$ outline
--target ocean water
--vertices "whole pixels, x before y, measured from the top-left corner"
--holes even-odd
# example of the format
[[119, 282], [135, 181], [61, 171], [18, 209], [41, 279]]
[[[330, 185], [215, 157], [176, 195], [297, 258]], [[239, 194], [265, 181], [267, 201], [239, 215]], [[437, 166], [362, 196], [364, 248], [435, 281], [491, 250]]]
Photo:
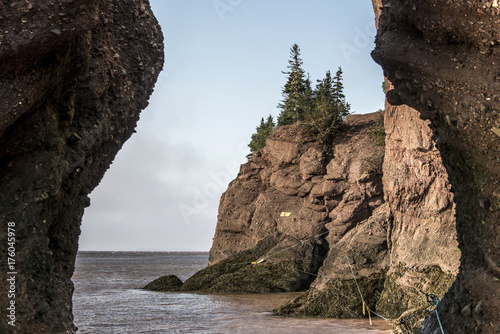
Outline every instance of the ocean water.
[[80, 334], [100, 334], [117, 333], [121, 334], [156, 333], [211, 333], [230, 334], [239, 333], [284, 333], [288, 334], [301, 333], [390, 333], [391, 325], [376, 319], [371, 327], [368, 320], [347, 320], [308, 318], [285, 318], [272, 315], [271, 310], [298, 295], [297, 293], [260, 295], [236, 294], [167, 293], [146, 291], [139, 288], [162, 275], [175, 274], [183, 281], [208, 264], [208, 253], [131, 252], [79, 252], [76, 261], [76, 267], [73, 279], [75, 286], [73, 301], [74, 321]]

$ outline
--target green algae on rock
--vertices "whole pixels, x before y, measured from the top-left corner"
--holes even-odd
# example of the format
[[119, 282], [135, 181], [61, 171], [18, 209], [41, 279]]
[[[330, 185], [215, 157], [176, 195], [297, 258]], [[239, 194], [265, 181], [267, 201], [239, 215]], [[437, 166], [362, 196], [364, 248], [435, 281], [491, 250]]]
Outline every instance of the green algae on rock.
[[147, 290], [156, 291], [168, 292], [171, 291], [178, 291], [182, 285], [183, 284], [182, 282], [177, 276], [173, 275], [165, 275], [167, 276], [162, 276], [155, 280], [147, 284], [143, 289]]
[[[360, 318], [364, 317], [362, 300], [364, 300], [366, 306], [372, 310], [376, 310], [376, 306], [384, 287], [385, 273], [377, 273], [368, 277], [364, 277], [357, 279], [331, 279], [322, 290], [312, 288], [302, 295], [278, 308], [275, 313], [282, 316], [301, 316], [318, 317], [341, 318]], [[359, 291], [361, 290], [362, 298]]]
[[210, 266], [200, 271], [187, 280], [181, 288], [180, 291], [222, 292], [245, 293], [271, 293], [284, 292], [303, 291], [308, 288], [314, 274], [308, 273], [306, 268], [302, 267], [302, 261], [287, 261], [255, 263], [255, 259], [240, 257], [235, 257]]

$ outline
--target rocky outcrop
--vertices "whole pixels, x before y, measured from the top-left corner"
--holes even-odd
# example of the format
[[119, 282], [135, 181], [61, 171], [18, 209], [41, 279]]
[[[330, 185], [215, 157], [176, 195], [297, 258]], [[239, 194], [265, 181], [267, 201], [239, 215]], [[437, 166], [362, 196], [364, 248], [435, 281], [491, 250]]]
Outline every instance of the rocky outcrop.
[[[298, 290], [310, 286], [305, 294], [279, 308], [277, 315], [318, 316], [344, 318], [362, 317], [362, 300], [358, 286], [368, 307], [395, 320], [408, 310], [421, 311], [429, 306], [421, 290], [443, 297], [455, 279], [458, 271], [460, 253], [456, 239], [455, 208], [447, 174], [427, 121], [421, 120], [417, 111], [406, 106], [394, 106], [387, 104], [385, 113], [347, 116], [344, 131], [338, 134], [333, 144], [333, 159], [327, 162], [313, 143], [301, 136], [299, 126], [278, 127], [267, 141], [264, 149], [255, 153], [251, 162], [242, 166], [240, 172], [221, 199], [216, 233], [210, 255], [211, 266], [197, 274], [185, 283], [182, 289], [209, 291], [270, 292]], [[374, 136], [385, 121], [385, 146], [379, 146], [380, 140]], [[419, 313], [411, 322], [412, 327], [424, 317]], [[271, 288], [277, 281], [281, 288]]]
[[177, 291], [179, 290], [183, 283], [177, 276], [173, 275], [165, 275], [167, 276], [162, 276], [155, 280], [147, 284], [143, 289], [153, 291], [163, 291], [161, 292]]
[[[71, 333], [76, 330], [72, 322], [72, 277], [80, 232], [80, 224], [84, 208], [89, 205], [88, 195], [99, 182], [117, 152], [133, 132], [141, 110], [146, 107], [147, 101], [163, 63], [163, 47], [161, 31], [147, 1], [137, 0], [104, 1], [86, 0], [82, 1], [18, 1], [3, 5], [0, 14], [0, 188], [0, 217], [3, 229], [0, 235], [0, 253], [4, 256], [1, 266], [2, 273], [13, 272], [14, 281], [1, 280], [2, 291], [15, 290], [15, 298], [2, 293], [0, 306], [4, 311], [15, 301], [14, 326], [9, 325], [5, 317], [0, 323], [0, 333]], [[12, 267], [7, 268], [7, 229], [9, 225], [15, 237], [9, 256], [15, 260]]]
[[[379, 284], [387, 264], [387, 217], [384, 203], [381, 174], [384, 148], [377, 145], [374, 137], [368, 133], [380, 114], [347, 116], [345, 130], [338, 134], [334, 144], [334, 158], [330, 161], [326, 161], [323, 153], [317, 149], [316, 143], [305, 139], [298, 125], [278, 127], [268, 139], [264, 149], [255, 153], [250, 161], [242, 166], [237, 178], [231, 183], [221, 199], [216, 232], [210, 254], [210, 266], [197, 274], [184, 283], [182, 290], [255, 292], [299, 291], [306, 289], [317, 276], [322, 277], [324, 268], [336, 267], [333, 258], [344, 261], [338, 253], [331, 257], [332, 248], [346, 252], [356, 244], [363, 245], [365, 252], [349, 252], [358, 267], [364, 270], [366, 275], [377, 275]], [[373, 231], [368, 231], [367, 226], [371, 227]]]
[[[324, 171], [322, 157], [306, 149], [300, 150], [296, 144], [297, 138], [279, 143], [274, 138], [283, 138], [281, 129], [267, 142], [265, 150], [257, 153], [255, 161], [243, 167], [238, 179], [243, 179], [247, 174], [246, 185], [237, 193], [231, 194], [237, 183], [233, 183], [222, 199], [217, 230], [211, 253], [211, 262], [214, 263], [256, 246], [261, 239], [259, 233], [264, 230], [267, 237], [273, 234], [272, 224], [263, 229], [255, 224], [255, 212], [263, 211], [267, 213], [280, 211], [275, 205], [281, 206], [288, 201], [269, 197], [261, 201], [255, 199], [271, 189], [294, 201], [293, 206], [303, 209], [301, 198], [312, 198], [311, 204], [326, 206], [327, 217], [311, 226], [321, 226], [328, 231], [328, 236], [324, 238], [328, 251], [308, 292], [278, 309], [278, 314], [306, 316], [361, 317], [362, 301], [357, 288], [357, 283], [369, 308], [394, 319], [400, 318], [401, 327], [419, 328], [428, 304], [422, 290], [442, 298], [455, 281], [459, 271], [461, 251], [457, 239], [456, 208], [448, 171], [443, 161], [442, 152], [443, 139], [437, 136], [431, 121], [422, 118], [419, 109], [401, 103], [406, 91], [397, 92], [388, 80], [385, 85], [389, 90], [384, 118], [386, 142], [383, 166], [383, 185], [375, 186], [372, 177], [378, 173], [356, 174], [352, 167], [359, 168], [359, 161], [370, 161], [374, 158], [349, 160], [350, 155], [363, 155], [354, 137], [344, 138], [347, 146], [337, 141], [334, 145], [335, 156]], [[307, 220], [302, 218], [293, 227], [280, 222], [274, 226], [286, 226], [286, 231], [310, 231]], [[392, 7], [392, 3], [377, 4], [375, 0], [375, 9], [379, 14]], [[394, 81], [408, 78], [403, 69], [399, 69]], [[243, 207], [239, 209], [236, 199], [226, 200], [228, 195], [235, 198], [244, 198]], [[429, 110], [437, 106], [427, 99], [425, 104]], [[301, 172], [290, 165], [294, 158]], [[349, 190], [341, 188], [350, 179]], [[306, 211], [300, 217], [313, 216]], [[300, 161], [312, 157], [307, 164]], [[303, 183], [309, 179], [316, 184]], [[366, 180], [370, 184], [366, 187], [362, 186]], [[270, 179], [267, 184], [262, 174]], [[314, 202], [319, 197], [325, 202]], [[316, 180], [323, 173], [322, 181]], [[280, 248], [286, 247], [274, 241]], [[266, 163], [259, 163], [263, 157]]]
[[[386, 153], [384, 163], [384, 187], [386, 200], [389, 204], [393, 219], [389, 236], [391, 245], [391, 262], [386, 287], [377, 308], [391, 318], [397, 318], [406, 310], [426, 306], [426, 301], [420, 290], [436, 294], [441, 298], [451, 285], [458, 272], [460, 253], [458, 246], [456, 231], [455, 208], [447, 173], [440, 154], [433, 139], [433, 133], [429, 127], [430, 121], [420, 120], [418, 111], [407, 106], [385, 105]], [[436, 290], [436, 283], [441, 284], [440, 289]]]
[[[463, 333], [495, 333], [500, 326], [500, 290], [498, 284], [500, 261], [500, 199], [499, 195], [500, 175], [500, 116], [500, 79], [498, 62], [500, 58], [500, 10], [497, 1], [462, 0], [458, 1], [434, 0], [417, 1], [405, 0], [374, 1], [377, 11], [382, 7], [374, 58], [384, 69], [384, 73], [394, 86], [387, 94], [389, 113], [386, 113], [386, 125], [394, 138], [403, 138], [408, 134], [419, 136], [412, 122], [397, 122], [400, 117], [427, 123], [432, 132], [425, 130], [424, 138], [432, 138], [434, 143], [419, 140], [417, 150], [427, 153], [429, 148], [442, 157], [453, 195], [441, 200], [434, 200], [432, 192], [427, 192], [424, 197], [404, 199], [404, 192], [388, 193], [390, 205], [401, 205], [401, 210], [395, 209], [395, 218], [401, 221], [400, 227], [392, 233], [397, 249], [413, 248], [420, 259], [428, 263], [439, 261], [441, 270], [447, 272], [455, 266], [452, 235], [443, 231], [455, 223], [461, 256], [459, 273], [453, 285], [439, 304], [438, 311], [446, 332]], [[433, 216], [437, 211], [442, 218], [435, 217], [440, 224], [433, 235], [423, 235], [421, 220], [408, 221], [406, 214], [408, 205], [423, 199], [422, 205], [430, 205], [428, 214], [420, 209], [410, 210], [410, 215]], [[437, 178], [427, 177], [425, 182], [434, 182], [434, 194], [442, 193], [448, 186], [444, 179], [436, 183]], [[425, 320], [424, 333], [434, 333], [439, 328], [435, 316]], [[413, 161], [393, 155], [408, 167], [413, 168], [426, 161], [421, 159]], [[424, 174], [443, 175], [444, 169], [435, 165]], [[414, 240], [428, 245], [429, 254], [421, 254], [421, 247]], [[415, 259], [397, 256], [396, 261], [416, 263]], [[385, 174], [402, 170], [384, 165]], [[481, 304], [476, 313], [459, 311], [473, 308]], [[456, 223], [451, 222], [455, 210]], [[392, 182], [387, 177], [384, 186]], [[386, 157], [391, 154], [388, 148]], [[397, 146], [398, 142], [389, 145]]]
[[[312, 284], [309, 290], [303, 295], [282, 306], [277, 310], [277, 314], [289, 316], [315, 316], [341, 318], [356, 318], [363, 317], [362, 309], [362, 300], [358, 290], [359, 288], [369, 309], [375, 310], [378, 301], [383, 290], [390, 258], [387, 234], [390, 223], [390, 213], [386, 202], [375, 209], [368, 219], [359, 222], [347, 233], [341, 236], [335, 235], [330, 240], [331, 247], [323, 266], [319, 270], [317, 278]], [[335, 227], [332, 223], [331, 228], [336, 232]]]
[[[330, 240], [331, 249], [317, 278], [306, 295], [283, 306], [278, 310], [279, 314], [304, 316], [353, 317], [362, 317], [362, 301], [350, 270], [349, 259], [367, 306], [388, 318], [396, 319], [409, 310], [419, 310], [428, 305], [422, 291], [437, 294], [441, 299], [453, 282], [458, 271], [460, 253], [456, 236], [453, 197], [445, 168], [432, 136], [428, 121], [421, 120], [417, 111], [406, 106], [394, 106], [386, 104], [384, 124], [386, 133], [383, 169], [383, 184], [385, 204], [375, 210], [369, 219], [356, 225], [355, 229], [339, 240]], [[412, 321], [423, 320], [421, 315]]]

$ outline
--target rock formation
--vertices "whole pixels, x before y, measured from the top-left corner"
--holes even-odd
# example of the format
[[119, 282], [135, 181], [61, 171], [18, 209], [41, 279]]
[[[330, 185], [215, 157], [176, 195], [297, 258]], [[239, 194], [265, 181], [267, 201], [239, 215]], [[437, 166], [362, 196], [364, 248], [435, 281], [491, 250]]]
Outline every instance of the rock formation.
[[[210, 255], [210, 266], [188, 280], [180, 290], [248, 292], [296, 291], [310, 287], [306, 293], [279, 308], [276, 313], [283, 315], [347, 318], [362, 317], [362, 300], [358, 287], [368, 308], [395, 320], [405, 312], [401, 327], [418, 327], [426, 314], [423, 310], [428, 308], [426, 298], [420, 291], [437, 294], [441, 299], [453, 283], [458, 272], [460, 253], [457, 240], [453, 196], [447, 173], [429, 127], [430, 122], [420, 119], [418, 111], [407, 106], [393, 106], [388, 103], [384, 113], [347, 116], [345, 129], [338, 134], [333, 144], [333, 159], [328, 162], [312, 142], [303, 137], [298, 126], [278, 127], [268, 139], [265, 148], [253, 154], [252, 160], [241, 167], [240, 173], [221, 198], [217, 227]], [[379, 146], [373, 132], [377, 125], [385, 128], [385, 146]], [[264, 258], [266, 263], [257, 263]]]
[[[378, 146], [370, 131], [382, 114], [376, 113], [367, 115], [352, 115], [347, 117], [345, 128], [335, 139], [333, 159], [328, 162], [314, 142], [306, 139], [298, 125], [278, 127], [268, 139], [265, 148], [255, 153], [250, 161], [242, 166], [237, 178], [231, 183], [221, 199], [216, 231], [210, 255], [211, 266], [192, 277], [183, 285], [182, 290], [258, 292], [300, 291], [306, 289], [318, 274], [322, 278], [336, 268], [333, 258], [346, 262], [337, 251], [347, 252], [367, 276], [377, 276], [378, 285], [383, 284], [385, 271], [388, 264], [387, 249], [387, 231], [388, 223], [387, 206], [384, 202], [381, 176], [384, 147]], [[355, 243], [365, 251], [349, 250]], [[339, 247], [345, 239], [350, 240]]]
[[[384, 114], [385, 140], [385, 153], [383, 167], [383, 184], [385, 204], [374, 211], [370, 219], [357, 225], [354, 230], [338, 241], [333, 239], [330, 243], [330, 251], [316, 279], [307, 294], [281, 307], [277, 313], [284, 314], [349, 318], [362, 316], [362, 302], [347, 259], [351, 261], [351, 265], [367, 306], [387, 318], [396, 319], [409, 310], [421, 311], [428, 303], [420, 291], [437, 294], [441, 298], [453, 282], [458, 271], [460, 253], [456, 237], [453, 198], [445, 169], [439, 152], [434, 143], [428, 121], [421, 120], [417, 111], [406, 106], [394, 107], [387, 103]], [[424, 316], [417, 316], [408, 323], [401, 324], [413, 327]], [[335, 146], [336, 153], [344, 148]]]
[[[361, 305], [347, 260], [351, 258], [353, 270], [369, 307], [391, 318], [400, 318], [400, 328], [418, 330], [427, 302], [421, 291], [437, 294], [442, 300], [438, 308], [445, 329], [466, 334], [473, 331], [494, 332], [499, 326], [499, 241], [498, 224], [500, 200], [498, 195], [500, 170], [499, 155], [500, 120], [498, 116], [500, 98], [498, 66], [499, 52], [499, 9], [496, 2], [462, 1], [458, 2], [435, 1], [395, 1], [373, 1], [379, 30], [374, 58], [384, 67], [388, 90], [385, 114], [386, 147], [383, 168], [384, 203], [351, 226], [339, 224], [349, 233], [336, 234], [337, 220], [344, 218], [335, 212], [344, 205], [327, 208], [328, 216], [321, 226], [330, 232], [324, 240], [329, 250], [308, 293], [278, 309], [279, 314], [314, 315], [341, 317], [360, 316]], [[250, 182], [243, 192], [248, 210], [239, 211], [231, 220], [220, 220], [211, 254], [211, 261], [215, 262], [256, 245], [259, 239], [253, 215], [244, 213], [257, 212], [252, 191], [256, 189]], [[286, 163], [298, 151], [289, 143], [279, 146], [281, 151], [274, 160], [284, 162], [270, 179], [281, 194], [298, 198], [315, 197], [300, 190], [302, 180], [296, 174], [289, 174]], [[432, 315], [425, 320], [424, 331], [431, 333], [438, 329], [436, 316]], [[272, 197], [256, 206], [272, 208]], [[262, 155], [276, 144], [272, 139]], [[327, 174], [339, 170], [330, 165]], [[260, 170], [253, 180], [262, 180]], [[335, 146], [336, 155], [341, 151], [341, 146]], [[224, 196], [221, 208], [229, 200]]]
[[[314, 261], [315, 255], [310, 247], [306, 253], [296, 254], [289, 250], [286, 258], [306, 258], [309, 272], [316, 275], [307, 293], [280, 308], [277, 314], [306, 316], [361, 317], [362, 303], [356, 283], [360, 288], [368, 307], [391, 319], [399, 319], [400, 328], [419, 328], [429, 303], [421, 291], [434, 294], [442, 298], [455, 281], [459, 271], [461, 251], [457, 239], [456, 207], [447, 167], [443, 162], [443, 144], [447, 140], [438, 136], [428, 116], [422, 118], [418, 106], [403, 105], [402, 101], [416, 82], [412, 81], [401, 90], [396, 90], [388, 80], [385, 84], [389, 89], [385, 111], [385, 155], [382, 168], [375, 168], [384, 173], [363, 173], [362, 162], [382, 159], [382, 154], [364, 156], [365, 148], [375, 153], [373, 138], [371, 145], [367, 143], [367, 127], [355, 135], [340, 135], [334, 145], [334, 159], [325, 166], [322, 156], [312, 148], [297, 143], [303, 140], [285, 128], [278, 128], [268, 141], [265, 148], [256, 154], [253, 161], [243, 166], [238, 177], [222, 197], [216, 233], [210, 255], [210, 263], [224, 263], [233, 257], [255, 252], [257, 248], [263, 252], [245, 261], [254, 261], [280, 249], [286, 249], [291, 244], [275, 237], [286, 232], [297, 240], [305, 240], [307, 236], [326, 230], [328, 234], [323, 240], [323, 250], [328, 247], [328, 253]], [[406, 72], [404, 59], [400, 59], [399, 68], [391, 82], [401, 82], [411, 76]], [[392, 3], [375, 4], [378, 22], [379, 14], [393, 9]], [[278, 221], [275, 217], [280, 211], [297, 217], [292, 225], [280, 216]], [[431, 96], [425, 103], [427, 114], [437, 107]], [[252, 276], [251, 271], [239, 272], [233, 270], [237, 277]], [[264, 249], [260, 243], [265, 239], [265, 245], [276, 245], [274, 250]], [[380, 25], [394, 28], [385, 21], [382, 13]], [[352, 116], [345, 122], [356, 122], [357, 116]], [[400, 28], [402, 34], [409, 34], [406, 30]], [[229, 276], [226, 281], [230, 281], [236, 276]], [[386, 39], [391, 42], [392, 35]]]
[[[181, 285], [180, 290], [268, 292], [310, 290], [278, 310], [280, 314], [361, 317], [361, 301], [356, 285], [357, 281], [369, 308], [394, 319], [401, 316], [400, 326], [418, 332], [425, 300], [419, 290], [436, 294], [442, 299], [437, 310], [447, 333], [494, 333], [500, 330], [500, 75], [500, 10], [498, 1], [464, 0], [373, 0], [378, 30], [374, 59], [383, 67], [389, 89], [385, 111], [386, 146], [380, 148], [369, 134], [377, 116], [371, 115], [347, 117], [347, 129], [337, 137], [331, 162], [294, 126], [277, 128], [265, 147], [243, 166], [221, 200], [217, 229], [210, 255], [210, 266]], [[3, 292], [15, 288], [15, 298], [2, 294], [0, 306], [5, 311], [15, 300], [15, 325], [0, 322], [1, 333], [74, 333], [71, 310], [72, 276], [82, 213], [90, 201], [87, 196], [98, 183], [119, 149], [133, 132], [140, 110], [144, 109], [162, 65], [162, 35], [146, 0], [33, 1], [5, 4], [0, 11], [0, 210], [3, 231], [0, 235], [0, 253], [9, 255], [16, 263], [3, 261], [0, 269], [14, 280], [1, 280]], [[424, 321], [423, 333], [440, 332], [434, 314]], [[9, 251], [8, 238], [16, 235]]]
[[[0, 169], [0, 201], [2, 273], [14, 272], [15, 299], [2, 292], [0, 306], [4, 315], [11, 302], [15, 302], [15, 327], [8, 324], [5, 317], [0, 323], [0, 333], [73, 333], [75, 328], [72, 322], [72, 277], [84, 207], [89, 205], [88, 195], [99, 182], [117, 152], [133, 132], [141, 110], [145, 107], [163, 63], [163, 45], [161, 32], [146, 0], [124, 0], [40, 1], [5, 2], [0, 12]], [[16, 240], [10, 255], [16, 261], [12, 268], [7, 268], [7, 226], [14, 228]], [[2, 291], [8, 291], [11, 285], [3, 278], [1, 283]]]
[[173, 275], [164, 275], [166, 276], [162, 276], [146, 285], [143, 289], [147, 290], [156, 291], [160, 291], [164, 292], [171, 291], [175, 291], [179, 290], [183, 283], [177, 276]]
[[[446, 332], [461, 333], [496, 333], [500, 328], [500, 289], [498, 281], [500, 274], [500, 95], [500, 9], [497, 1], [462, 0], [458, 1], [434, 0], [415, 1], [403, 0], [379, 1], [373, 0], [376, 13], [381, 12], [374, 59], [383, 67], [386, 76], [394, 86], [387, 94], [389, 112], [385, 114], [387, 129], [395, 139], [409, 135], [418, 136], [413, 125], [398, 118], [425, 119], [432, 132], [433, 146], [439, 149], [433, 155], [442, 157], [453, 195], [441, 200], [435, 200], [430, 192], [426, 196], [433, 211], [441, 212], [442, 224], [433, 236], [422, 239], [429, 247], [430, 254], [422, 254], [424, 260], [434, 262], [441, 258], [440, 267], [445, 273], [455, 266], [452, 249], [443, 249], [440, 245], [452, 245], [452, 234], [439, 235], [445, 227], [455, 224], [461, 255], [459, 273], [453, 285], [439, 305], [438, 311]], [[403, 239], [411, 227], [405, 216], [408, 207], [415, 199], [401, 197], [404, 193], [388, 193], [389, 200], [401, 222], [397, 249], [413, 248], [417, 251], [423, 249], [410, 239]], [[434, 315], [425, 321], [424, 333], [439, 332], [439, 326]], [[436, 195], [448, 187], [444, 179], [433, 181]], [[402, 169], [384, 164], [384, 174], [397, 173]], [[444, 175], [444, 168], [435, 166], [429, 169], [429, 174]], [[468, 312], [459, 312], [471, 306], [478, 309], [473, 318]], [[410, 211], [410, 215], [426, 215], [425, 211], [416, 208]], [[415, 263], [415, 259], [397, 256], [396, 261]], [[417, 167], [413, 161], [401, 157], [408, 167]], [[390, 155], [389, 145], [396, 146], [403, 142], [389, 144], [385, 156]], [[451, 221], [453, 215], [450, 210], [455, 210], [456, 224]], [[418, 151], [425, 152], [427, 147], [419, 147]], [[415, 231], [416, 238], [421, 238], [421, 234]], [[392, 182], [386, 177], [384, 185]]]

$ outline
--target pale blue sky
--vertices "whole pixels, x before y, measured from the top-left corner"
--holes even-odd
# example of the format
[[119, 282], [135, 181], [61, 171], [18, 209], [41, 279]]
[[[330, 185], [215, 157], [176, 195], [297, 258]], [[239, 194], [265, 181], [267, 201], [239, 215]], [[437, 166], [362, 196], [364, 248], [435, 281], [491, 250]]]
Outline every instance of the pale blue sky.
[[276, 117], [280, 113], [277, 108], [286, 76], [280, 72], [287, 69], [290, 45], [296, 43], [300, 46], [305, 71], [309, 73], [313, 82], [324, 77], [326, 70], [336, 71], [339, 66], [343, 67], [345, 94], [353, 113], [367, 113], [383, 108], [384, 98], [381, 88], [383, 77], [382, 70], [370, 57], [375, 34], [374, 19], [371, 1], [304, 0], [151, 0], [152, 7], [162, 27], [165, 40], [165, 64], [147, 109], [143, 111], [136, 133], [124, 146], [99, 186], [91, 195], [92, 205], [85, 211], [80, 242], [80, 250], [134, 250], [209, 251], [217, 219], [217, 209], [220, 196], [235, 176], [248, 151], [247, 144], [261, 118], [270, 114]]

